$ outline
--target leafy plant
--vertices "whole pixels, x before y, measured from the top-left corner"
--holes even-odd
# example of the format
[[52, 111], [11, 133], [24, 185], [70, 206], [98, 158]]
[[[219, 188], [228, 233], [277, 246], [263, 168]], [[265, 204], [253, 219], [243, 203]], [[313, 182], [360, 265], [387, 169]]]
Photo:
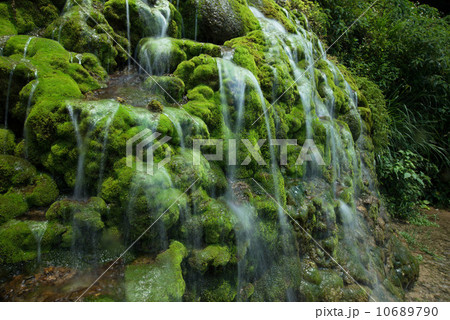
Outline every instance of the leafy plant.
[[425, 168], [432, 164], [428, 162], [420, 155], [407, 150], [401, 150], [395, 153], [386, 153], [379, 156], [377, 171], [382, 183], [382, 188], [390, 205], [391, 213], [398, 218], [405, 218], [412, 217], [417, 215], [417, 209], [424, 197], [426, 189], [431, 185], [431, 178], [425, 174]]

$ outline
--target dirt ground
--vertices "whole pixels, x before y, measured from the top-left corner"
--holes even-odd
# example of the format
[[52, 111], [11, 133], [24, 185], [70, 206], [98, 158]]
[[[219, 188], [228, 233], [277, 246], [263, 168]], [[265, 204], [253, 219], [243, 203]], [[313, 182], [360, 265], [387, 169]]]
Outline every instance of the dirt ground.
[[412, 289], [406, 295], [406, 301], [427, 301], [431, 302], [438, 301], [450, 301], [450, 274], [449, 270], [450, 238], [450, 211], [432, 208], [424, 213], [428, 216], [430, 221], [435, 221], [439, 226], [417, 226], [398, 221], [394, 222], [394, 227], [397, 231], [399, 238], [407, 244], [413, 253], [421, 259], [420, 266], [420, 273], [419, 278]]

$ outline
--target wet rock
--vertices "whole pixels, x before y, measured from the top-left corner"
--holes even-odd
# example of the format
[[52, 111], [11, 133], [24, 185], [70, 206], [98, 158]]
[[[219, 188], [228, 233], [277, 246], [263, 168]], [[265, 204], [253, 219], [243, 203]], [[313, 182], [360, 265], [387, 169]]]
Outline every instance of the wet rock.
[[162, 104], [157, 100], [153, 100], [149, 102], [147, 106], [147, 110], [158, 113], [160, 113], [162, 112], [164, 108]]
[[187, 38], [208, 42], [212, 42], [217, 44], [221, 44], [227, 40], [245, 35], [248, 31], [259, 29], [259, 24], [247, 6], [246, 1], [240, 0], [204, 0], [200, 1], [190, 0], [183, 3], [180, 10], [183, 17]]
[[187, 255], [186, 248], [180, 242], [174, 241], [166, 251], [158, 255], [154, 262], [146, 264], [134, 264], [127, 266], [125, 273], [125, 277], [126, 297], [127, 301], [143, 302], [160, 301], [158, 302], [180, 301], [185, 291], [186, 286], [184, 281], [180, 264]]

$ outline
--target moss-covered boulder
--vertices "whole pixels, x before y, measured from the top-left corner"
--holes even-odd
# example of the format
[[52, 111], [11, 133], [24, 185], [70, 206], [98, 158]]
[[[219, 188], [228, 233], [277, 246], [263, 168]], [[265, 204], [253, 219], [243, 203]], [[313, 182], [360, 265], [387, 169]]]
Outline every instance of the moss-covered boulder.
[[108, 208], [105, 202], [101, 198], [93, 197], [86, 201], [77, 201], [68, 199], [64, 199], [53, 203], [46, 213], [46, 218], [51, 221], [56, 220], [64, 224], [71, 224], [73, 220], [74, 220], [86, 227], [97, 231], [103, 228], [104, 224], [102, 221], [102, 216], [107, 216]]
[[[0, 194], [10, 190], [7, 194], [3, 195], [2, 205], [4, 212], [4, 216], [11, 218], [25, 212], [28, 207], [38, 207], [50, 205], [58, 197], [59, 193], [58, 187], [52, 178], [45, 174], [38, 174], [34, 166], [24, 159], [7, 155], [0, 155], [0, 183], [1, 181]], [[8, 203], [7, 198], [10, 198], [10, 206]], [[21, 203], [25, 200], [25, 206]]]
[[151, 92], [164, 97], [167, 102], [171, 103], [175, 103], [179, 101], [183, 98], [184, 94], [185, 88], [184, 82], [180, 79], [176, 77], [162, 76], [151, 76], [145, 81], [145, 85]]
[[26, 186], [32, 184], [36, 175], [36, 169], [27, 161], [23, 159], [8, 155], [0, 155], [0, 192], [4, 192], [8, 191], [12, 187], [18, 188]]
[[174, 73], [174, 75], [182, 79], [185, 84], [187, 89], [192, 89], [198, 85], [202, 85], [206, 84], [216, 92], [219, 88], [219, 79], [217, 63], [215, 59], [208, 55], [202, 54], [202, 55], [195, 57], [191, 60], [180, 63]]
[[215, 245], [211, 245], [201, 250], [194, 250], [189, 258], [189, 262], [190, 266], [200, 272], [204, 272], [211, 266], [215, 268], [222, 267], [228, 264], [231, 258], [231, 254], [228, 248], [224, 246]]
[[180, 301], [185, 291], [186, 286], [182, 274], [181, 263], [187, 255], [187, 250], [181, 242], [174, 241], [166, 251], [158, 255], [154, 262], [144, 264], [137, 262], [126, 267], [125, 274], [125, 292], [127, 301], [140, 302], [157, 302]]
[[15, 138], [14, 134], [10, 131], [5, 129], [0, 129], [0, 154], [2, 154], [13, 155], [15, 151], [16, 146], [15, 142]]
[[28, 206], [24, 196], [21, 194], [11, 191], [4, 194], [0, 194], [0, 223], [3, 223], [7, 221], [23, 214], [28, 210]]
[[13, 35], [17, 34], [17, 28], [14, 22], [13, 17], [13, 12], [11, 7], [8, 3], [4, 2], [3, 2], [1, 3], [0, 4], [0, 36], [4, 36]]
[[390, 273], [391, 282], [395, 285], [404, 289], [409, 289], [418, 278], [419, 274], [419, 264], [417, 259], [411, 253], [397, 238], [393, 237], [391, 241], [391, 248], [393, 252], [393, 265], [394, 269]]
[[114, 70], [117, 66], [125, 63], [128, 58], [126, 50], [129, 42], [126, 38], [116, 34], [103, 15], [90, 1], [85, 1], [82, 8], [76, 4], [66, 7], [62, 15], [48, 26], [45, 30], [45, 37], [58, 40], [63, 46], [69, 50], [80, 53], [89, 52], [95, 54], [100, 60], [103, 66], [107, 70]]
[[214, 43], [221, 44], [227, 40], [244, 35], [248, 32], [259, 28], [259, 23], [250, 11], [246, 0], [204, 0], [198, 1], [190, 0], [180, 4], [180, 11], [182, 15], [185, 28], [185, 34], [187, 38]]
[[35, 224], [45, 224], [46, 228], [42, 228], [44, 234], [40, 234], [41, 240], [41, 248], [42, 252], [48, 252], [52, 247], [56, 247], [60, 244], [62, 235], [66, 230], [64, 227], [57, 223], [48, 223], [44, 222], [26, 221], [11, 220], [0, 227], [0, 264], [5, 263], [15, 263], [33, 260], [37, 258], [38, 240], [33, 231]]
[[36, 30], [36, 29], [45, 27], [55, 19], [57, 19], [59, 15], [59, 10], [51, 0], [27, 1], [29, 0], [18, 0], [11, 3], [7, 2], [0, 3], [0, 36], [20, 34], [25, 34]]

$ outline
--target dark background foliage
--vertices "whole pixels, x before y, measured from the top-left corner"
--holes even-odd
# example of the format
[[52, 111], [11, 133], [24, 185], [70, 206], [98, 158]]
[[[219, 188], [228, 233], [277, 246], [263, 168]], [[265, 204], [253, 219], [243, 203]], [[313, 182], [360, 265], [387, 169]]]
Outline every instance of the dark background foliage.
[[[427, 1], [413, 2], [406, 0], [380, 0], [330, 49], [329, 53], [336, 56], [356, 74], [374, 81], [381, 89], [386, 98], [386, 103], [390, 121], [387, 147], [377, 150], [378, 172], [382, 189], [393, 207], [393, 211], [399, 216], [410, 216], [421, 201], [427, 200], [439, 205], [448, 206], [450, 196], [448, 187], [450, 183], [449, 154], [450, 103], [449, 99], [450, 67], [450, 19], [448, 15], [448, 1]], [[320, 5], [328, 16], [326, 30], [326, 43], [332, 43], [375, 1], [369, 0], [319, 0]], [[437, 9], [424, 3], [435, 5]]]

